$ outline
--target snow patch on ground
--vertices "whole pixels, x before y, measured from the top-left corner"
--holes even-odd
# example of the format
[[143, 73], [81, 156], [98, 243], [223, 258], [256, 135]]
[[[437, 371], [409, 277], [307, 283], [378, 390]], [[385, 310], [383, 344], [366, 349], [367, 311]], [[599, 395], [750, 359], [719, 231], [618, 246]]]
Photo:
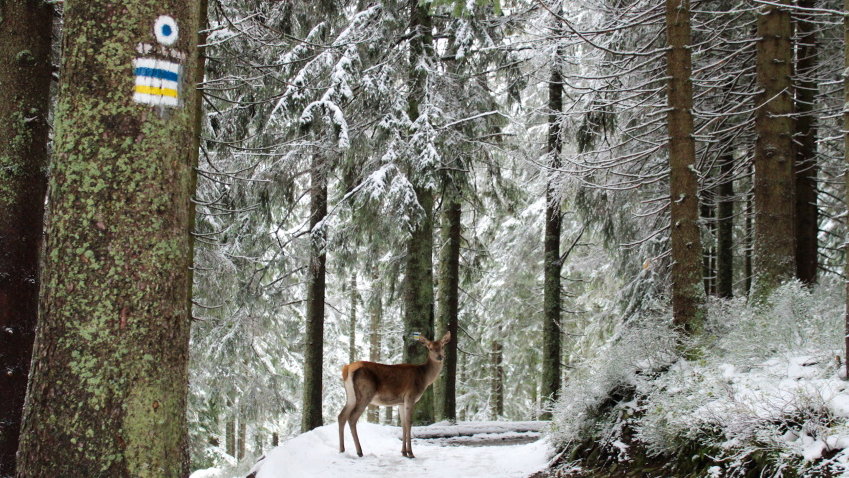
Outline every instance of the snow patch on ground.
[[[418, 433], [440, 436], [455, 427], [454, 434], [460, 431], [475, 433], [480, 430], [487, 430], [493, 433], [498, 429], [504, 431], [516, 429], [490, 422], [486, 424], [462, 424], [458, 426], [439, 425], [432, 427], [415, 427], [413, 445], [416, 459], [408, 459], [401, 456], [400, 428], [359, 422], [358, 430], [365, 457], [357, 457], [350, 431], [345, 430], [346, 453], [338, 453], [338, 426], [334, 423], [295, 437], [269, 452], [267, 456], [254, 467], [258, 478], [376, 478], [382, 477], [405, 478], [429, 476], [453, 476], [499, 478], [524, 478], [546, 467], [554, 450], [547, 440], [522, 445], [502, 446], [448, 447], [415, 438]], [[197, 472], [190, 478], [200, 478], [207, 476]]]

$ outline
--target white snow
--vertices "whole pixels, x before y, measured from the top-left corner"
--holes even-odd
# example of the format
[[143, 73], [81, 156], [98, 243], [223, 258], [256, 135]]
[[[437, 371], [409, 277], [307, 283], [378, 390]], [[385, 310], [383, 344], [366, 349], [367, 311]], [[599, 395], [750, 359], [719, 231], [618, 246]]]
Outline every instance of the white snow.
[[[400, 428], [361, 422], [357, 427], [364, 454], [363, 458], [357, 457], [349, 428], [345, 430], [346, 453], [338, 453], [338, 428], [336, 423], [324, 426], [293, 438], [272, 451], [254, 467], [258, 478], [339, 478], [373, 478], [386, 477], [397, 478], [435, 476], [453, 476], [499, 478], [524, 478], [546, 467], [554, 450], [546, 439], [528, 444], [501, 446], [443, 446], [416, 438], [416, 433], [428, 427], [415, 427], [413, 433], [413, 450], [417, 458], [409, 459], [401, 456]], [[433, 432], [444, 432], [447, 427], [439, 424]], [[495, 431], [498, 427], [491, 425], [490, 430]], [[465, 427], [470, 431], [478, 429], [474, 427]]]

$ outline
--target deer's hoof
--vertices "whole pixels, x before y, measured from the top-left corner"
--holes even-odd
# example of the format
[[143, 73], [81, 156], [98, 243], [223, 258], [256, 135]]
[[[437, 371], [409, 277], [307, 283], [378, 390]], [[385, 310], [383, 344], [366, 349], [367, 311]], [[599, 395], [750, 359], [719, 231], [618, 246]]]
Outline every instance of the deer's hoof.
[[363, 453], [360, 451], [357, 452], [358, 457], [363, 457]]

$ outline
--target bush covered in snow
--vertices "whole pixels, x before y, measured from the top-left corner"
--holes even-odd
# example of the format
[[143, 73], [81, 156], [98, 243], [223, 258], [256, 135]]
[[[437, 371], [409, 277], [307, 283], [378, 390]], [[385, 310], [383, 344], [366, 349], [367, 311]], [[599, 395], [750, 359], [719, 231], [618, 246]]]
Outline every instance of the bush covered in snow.
[[[754, 306], [741, 299], [709, 301], [706, 333], [680, 348], [669, 317], [646, 318], [624, 326], [597, 356], [572, 374], [558, 404], [551, 430], [556, 442], [579, 458], [592, 448], [595, 459], [627, 461], [639, 455], [671, 459], [678, 470], [697, 471], [707, 476], [742, 476], [755, 469], [763, 476], [835, 476], [849, 472], [849, 383], [841, 379], [843, 295], [836, 280], [808, 289], [793, 281], [781, 287], [762, 305]], [[681, 349], [691, 350], [686, 359], [678, 353]]]

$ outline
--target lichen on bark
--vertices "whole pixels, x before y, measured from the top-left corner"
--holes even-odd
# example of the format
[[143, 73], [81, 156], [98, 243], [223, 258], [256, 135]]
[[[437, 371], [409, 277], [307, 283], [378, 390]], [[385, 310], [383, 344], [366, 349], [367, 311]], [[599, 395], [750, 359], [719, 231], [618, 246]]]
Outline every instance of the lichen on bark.
[[[186, 415], [191, 247], [192, 193], [197, 155], [197, 111], [199, 104], [198, 32], [204, 18], [201, 2], [138, 2], [106, 5], [88, 0], [66, 0], [64, 54], [56, 113], [54, 160], [50, 182], [50, 216], [44, 269], [45, 281], [40, 297], [42, 311], [25, 414], [19, 476], [186, 476], [188, 471]], [[166, 12], [180, 24], [181, 34], [174, 48], [188, 53], [181, 72], [181, 105], [172, 109], [133, 102], [135, 45], [156, 42], [152, 26], [157, 17]]]

